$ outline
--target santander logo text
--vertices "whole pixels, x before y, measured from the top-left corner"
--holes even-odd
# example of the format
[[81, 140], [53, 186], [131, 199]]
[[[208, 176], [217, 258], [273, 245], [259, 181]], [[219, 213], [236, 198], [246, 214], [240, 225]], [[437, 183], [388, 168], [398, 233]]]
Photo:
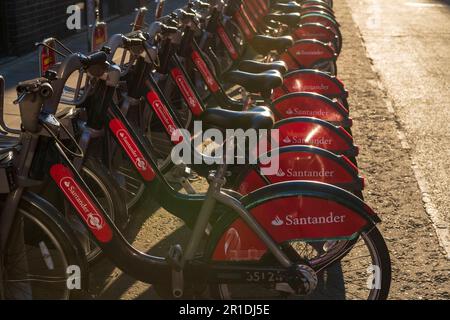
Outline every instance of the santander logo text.
[[179, 68], [175, 68], [171, 70], [171, 75], [182, 94], [186, 103], [187, 103], [191, 111], [195, 116], [199, 116], [203, 113], [203, 109], [200, 103], [185, 77], [182, 72]]
[[218, 91], [219, 90], [219, 86], [217, 82], [206, 64], [206, 63], [201, 56], [199, 52], [195, 51], [194, 50], [191, 57], [198, 70], [202, 76], [204, 81], [205, 81], [210, 91], [214, 93]]
[[287, 168], [284, 172], [280, 167], [276, 175], [276, 176], [280, 177], [284, 177], [309, 178], [326, 178], [333, 177], [335, 173], [335, 171], [323, 170], [296, 170], [291, 168]]
[[304, 56], [307, 55], [313, 56], [318, 55], [322, 55], [323, 53], [322, 51], [318, 50], [307, 51], [305, 50], [299, 50], [301, 51], [297, 51], [296, 54], [297, 56], [304, 55]]
[[122, 122], [118, 119], [112, 119], [109, 124], [109, 127], [116, 137], [118, 141], [123, 148], [134, 165], [144, 179], [144, 180], [149, 181], [153, 180], [156, 175], [143, 155], [133, 140], [130, 134]]
[[326, 146], [331, 145], [332, 141], [331, 139], [323, 138], [325, 137], [315, 138], [307, 138], [298, 134], [299, 135], [293, 134], [291, 135], [286, 135], [281, 141], [286, 144], [300, 144], [305, 145], [303, 144], [312, 145], [321, 145]]
[[108, 224], [107, 225], [102, 213], [97, 207], [89, 196], [79, 185], [74, 179], [70, 169], [61, 164], [56, 164], [51, 167], [50, 174], [55, 182], [78, 213], [85, 222], [97, 240], [104, 243], [109, 242], [112, 238], [112, 231]]
[[321, 110], [314, 110], [304, 109], [299, 107], [296, 107], [292, 108], [288, 108], [285, 112], [286, 115], [291, 116], [302, 116], [321, 117], [326, 116], [330, 113], [329, 112]]
[[222, 26], [220, 26], [217, 28], [217, 32], [219, 36], [227, 50], [230, 55], [230, 57], [234, 60], [238, 59], [238, 54], [231, 40], [225, 30]]
[[[162, 123], [165, 128], [167, 133], [172, 137], [172, 135], [178, 128], [176, 125], [174, 120], [167, 109], [167, 108], [161, 101], [158, 96], [156, 92], [151, 91], [147, 93], [147, 100], [152, 107], [158, 117]], [[178, 140], [174, 143], [179, 143], [183, 140], [181, 135]]]
[[331, 211], [328, 215], [324, 216], [309, 216], [297, 217], [290, 215], [286, 215], [284, 220], [277, 215], [271, 222], [272, 226], [278, 227], [281, 226], [291, 226], [310, 225], [333, 224], [340, 224], [345, 222], [346, 215], [339, 215]]

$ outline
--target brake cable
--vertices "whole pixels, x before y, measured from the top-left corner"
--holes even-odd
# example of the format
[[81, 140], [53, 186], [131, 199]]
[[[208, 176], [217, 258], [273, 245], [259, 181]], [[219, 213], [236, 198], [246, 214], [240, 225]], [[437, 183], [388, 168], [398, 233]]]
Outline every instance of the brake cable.
[[64, 150], [74, 157], [82, 158], [84, 157], [84, 153], [82, 149], [79, 145], [75, 138], [73, 136], [63, 124], [58, 121], [59, 126], [63, 128], [64, 131], [75, 146], [78, 150], [76, 150], [80, 153], [77, 153], [69, 149], [57, 136], [50, 127], [46, 123], [42, 122], [41, 123], [46, 130], [54, 139], [56, 144], [58, 145]]

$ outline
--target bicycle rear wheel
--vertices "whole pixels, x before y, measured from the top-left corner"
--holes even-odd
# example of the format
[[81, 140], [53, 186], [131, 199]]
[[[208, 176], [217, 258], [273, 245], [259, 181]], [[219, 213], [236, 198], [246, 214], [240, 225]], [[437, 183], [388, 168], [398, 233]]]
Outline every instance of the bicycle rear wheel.
[[[285, 286], [275, 283], [270, 285], [254, 283], [248, 284], [221, 284], [212, 288], [210, 292], [215, 298], [226, 299], [285, 299], [330, 300], [382, 300], [387, 299], [389, 291], [391, 278], [391, 265], [388, 251], [385, 243], [377, 227], [363, 233], [355, 241], [317, 242], [308, 243], [300, 241], [295, 241], [285, 245], [284, 249], [287, 255], [294, 261], [298, 259], [303, 261], [307, 260], [310, 265], [318, 274], [319, 282], [315, 291], [307, 296], [299, 296], [285, 291]], [[274, 259], [266, 256], [260, 263], [273, 263]], [[330, 246], [327, 250], [323, 250], [326, 244]]]

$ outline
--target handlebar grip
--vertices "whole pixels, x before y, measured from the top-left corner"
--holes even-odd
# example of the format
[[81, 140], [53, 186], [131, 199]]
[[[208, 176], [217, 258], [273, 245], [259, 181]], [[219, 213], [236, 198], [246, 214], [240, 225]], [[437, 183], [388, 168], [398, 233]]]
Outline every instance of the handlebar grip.
[[82, 63], [85, 67], [90, 67], [96, 65], [100, 65], [104, 64], [107, 60], [107, 55], [105, 52], [101, 51], [90, 54], [91, 55], [86, 56], [82, 56], [80, 59]]
[[199, 0], [195, 2], [195, 4], [198, 8], [203, 9], [208, 9], [210, 6], [210, 4], [205, 2], [199, 1]]
[[162, 24], [161, 27], [161, 32], [164, 34], [172, 34], [177, 32], [179, 30], [175, 27], [174, 27]]
[[143, 40], [139, 38], [129, 38], [125, 36], [122, 36], [123, 45], [125, 49], [128, 49], [139, 46], [142, 46]]

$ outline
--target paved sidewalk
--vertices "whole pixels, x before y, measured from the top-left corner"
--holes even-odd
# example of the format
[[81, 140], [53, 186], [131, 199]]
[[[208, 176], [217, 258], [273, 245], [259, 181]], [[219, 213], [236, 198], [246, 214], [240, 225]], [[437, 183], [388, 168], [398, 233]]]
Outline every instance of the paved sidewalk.
[[[17, 98], [15, 87], [18, 82], [30, 79], [39, 76], [39, 64], [37, 54], [37, 49], [35, 51], [23, 56], [19, 57], [0, 66], [0, 74], [4, 77], [6, 82], [5, 103], [4, 117], [8, 125], [16, 128], [19, 127], [20, 119], [18, 107], [12, 103]], [[108, 23], [108, 32], [110, 36], [116, 33], [124, 33], [131, 30], [130, 26], [134, 17], [134, 13], [126, 16], [116, 19]], [[78, 34], [62, 40], [65, 45], [73, 51], [87, 52], [87, 35], [86, 30]], [[36, 39], [36, 41], [42, 40], [44, 39]]]
[[[7, 124], [12, 127], [19, 128], [20, 120], [18, 107], [11, 103], [17, 98], [15, 87], [18, 82], [31, 79], [39, 75], [39, 64], [37, 54], [37, 50], [26, 55], [10, 60], [3, 64], [0, 64], [0, 73], [5, 79], [6, 83], [5, 106], [4, 116]], [[130, 14], [113, 20], [108, 23], [108, 33], [110, 36], [117, 33], [126, 33], [131, 31], [131, 24], [134, 19], [135, 13]], [[61, 41], [74, 52], [87, 52], [87, 33], [84, 31]], [[173, 1], [167, 1], [164, 10], [165, 13], [170, 12], [183, 5], [187, 2], [184, 0], [175, 0]], [[155, 6], [154, 1], [149, 1], [147, 8], [149, 9], [146, 19], [148, 23], [154, 20], [154, 11]], [[36, 43], [44, 39], [35, 39]]]

